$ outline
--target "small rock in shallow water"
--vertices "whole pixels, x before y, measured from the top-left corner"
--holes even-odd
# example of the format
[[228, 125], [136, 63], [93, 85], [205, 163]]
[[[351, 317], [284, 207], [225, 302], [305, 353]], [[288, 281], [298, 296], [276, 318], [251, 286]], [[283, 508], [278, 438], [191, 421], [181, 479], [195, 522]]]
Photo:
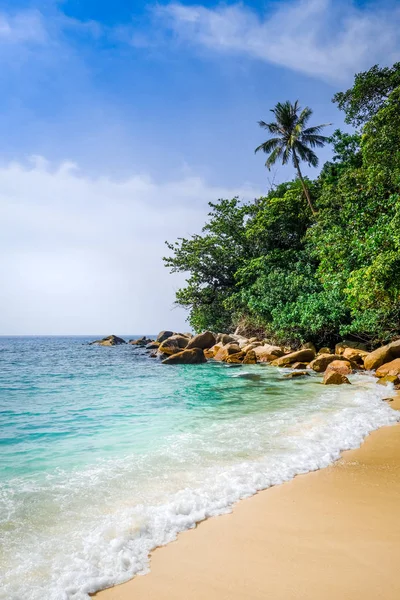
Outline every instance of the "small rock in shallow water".
[[310, 373], [306, 371], [294, 371], [285, 375], [284, 376], [285, 379], [289, 379], [307, 376], [310, 376]]
[[100, 340], [96, 340], [90, 343], [89, 345], [113, 346], [117, 345], [126, 344], [125, 340], [114, 335], [110, 335], [110, 336], [104, 338]]

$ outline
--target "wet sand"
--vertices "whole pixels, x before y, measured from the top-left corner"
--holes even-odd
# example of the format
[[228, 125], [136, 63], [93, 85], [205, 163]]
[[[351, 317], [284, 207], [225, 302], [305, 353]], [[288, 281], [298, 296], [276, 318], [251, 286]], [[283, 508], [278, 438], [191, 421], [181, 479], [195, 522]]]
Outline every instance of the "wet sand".
[[[398, 573], [400, 561], [400, 424], [374, 431], [359, 449], [345, 452], [340, 460], [326, 469], [296, 477], [293, 481], [271, 488], [238, 503], [231, 514], [209, 519], [192, 530], [180, 534], [177, 541], [155, 551], [151, 557], [151, 573], [96, 594], [96, 600], [352, 600], [400, 600], [400, 578]], [[390, 404], [400, 411], [400, 394]]]

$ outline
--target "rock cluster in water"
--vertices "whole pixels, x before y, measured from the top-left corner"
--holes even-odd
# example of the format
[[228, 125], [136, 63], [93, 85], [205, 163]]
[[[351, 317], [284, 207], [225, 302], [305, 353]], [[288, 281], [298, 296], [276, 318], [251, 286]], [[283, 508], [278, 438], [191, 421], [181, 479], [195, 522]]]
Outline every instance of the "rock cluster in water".
[[[248, 338], [242, 335], [221, 333], [216, 334], [210, 331], [205, 331], [196, 335], [165, 330], [159, 333], [156, 340], [145, 337], [128, 341], [131, 345], [147, 349], [151, 358], [160, 358], [165, 365], [190, 364], [201, 364], [210, 360], [224, 362], [228, 364], [247, 364], [267, 363], [277, 367], [283, 367], [293, 369], [284, 377], [293, 378], [308, 376], [312, 371], [323, 374], [323, 384], [350, 384], [348, 375], [361, 370], [374, 371], [381, 384], [392, 383], [396, 389], [400, 389], [400, 339], [368, 353], [365, 344], [346, 340], [336, 345], [334, 351], [327, 347], [317, 350], [311, 342], [296, 350], [271, 344], [265, 340], [254, 337]], [[125, 340], [114, 335], [90, 343], [106, 346], [126, 344]]]

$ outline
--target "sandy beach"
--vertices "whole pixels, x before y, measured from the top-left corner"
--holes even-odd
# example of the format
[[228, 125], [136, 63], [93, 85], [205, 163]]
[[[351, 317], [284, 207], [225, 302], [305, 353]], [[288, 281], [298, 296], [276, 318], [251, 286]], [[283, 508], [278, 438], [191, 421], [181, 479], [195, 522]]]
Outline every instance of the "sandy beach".
[[[374, 431], [359, 449], [345, 452], [340, 460], [326, 469], [296, 477], [293, 481], [271, 488], [237, 504], [232, 513], [202, 522], [194, 529], [181, 534], [177, 541], [154, 551], [151, 560], [151, 572], [121, 585], [95, 594], [96, 600], [215, 600], [271, 599], [276, 600], [359, 600], [397, 600], [400, 596], [400, 580], [397, 573], [400, 556], [400, 424]], [[400, 410], [400, 394], [390, 403], [393, 408]]]

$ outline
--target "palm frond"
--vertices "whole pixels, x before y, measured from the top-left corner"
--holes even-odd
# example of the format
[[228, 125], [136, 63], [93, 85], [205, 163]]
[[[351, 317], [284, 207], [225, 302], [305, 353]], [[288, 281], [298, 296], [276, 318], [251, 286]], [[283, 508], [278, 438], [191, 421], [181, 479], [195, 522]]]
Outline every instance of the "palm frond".
[[327, 124], [323, 124], [316, 126], [310, 127], [303, 130], [303, 133], [306, 134], [319, 134], [321, 130], [325, 127], [332, 125], [332, 123], [325, 123]]
[[284, 150], [282, 146], [278, 146], [270, 155], [267, 159], [265, 163], [265, 165], [269, 170], [274, 163], [282, 156]]
[[268, 123], [264, 121], [259, 121], [258, 124], [261, 128], [267, 129], [271, 134], [281, 133], [281, 132], [277, 123], [273, 122]]
[[282, 145], [282, 141], [281, 138], [271, 138], [257, 147], [255, 150], [255, 153], [259, 152], [260, 150], [264, 152], [264, 153], [268, 153], [275, 149], [278, 145]]
[[297, 124], [303, 129], [305, 125], [311, 116], [313, 111], [308, 107], [305, 107], [300, 114], [297, 120]]
[[318, 135], [307, 134], [303, 134], [299, 136], [299, 140], [303, 145], [307, 145], [313, 148], [316, 147], [323, 147], [329, 139], [324, 136]]
[[317, 167], [319, 162], [317, 155], [313, 151], [300, 141], [296, 141], [295, 150], [303, 162], [307, 162], [310, 166]]

